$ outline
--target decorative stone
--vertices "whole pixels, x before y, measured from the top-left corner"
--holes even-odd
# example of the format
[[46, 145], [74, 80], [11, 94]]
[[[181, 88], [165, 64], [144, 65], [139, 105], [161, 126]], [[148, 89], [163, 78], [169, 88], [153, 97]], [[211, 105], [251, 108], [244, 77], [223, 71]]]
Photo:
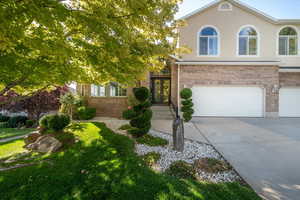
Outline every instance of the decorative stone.
[[47, 135], [39, 137], [34, 143], [28, 145], [27, 148], [38, 152], [45, 153], [50, 153], [58, 151], [59, 149], [62, 145], [62, 143], [55, 138], [51, 136]]
[[36, 142], [34, 141], [37, 141], [38, 138], [41, 137], [41, 134], [37, 132], [34, 132], [24, 137], [25, 146], [26, 145]]

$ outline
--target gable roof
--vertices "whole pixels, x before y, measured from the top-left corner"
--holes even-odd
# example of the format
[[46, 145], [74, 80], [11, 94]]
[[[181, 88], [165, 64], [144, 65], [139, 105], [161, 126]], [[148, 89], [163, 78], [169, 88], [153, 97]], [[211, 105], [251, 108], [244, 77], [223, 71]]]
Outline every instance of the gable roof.
[[300, 19], [278, 19], [271, 16], [259, 10], [241, 2], [242, 1], [236, 0], [215, 0], [209, 4], [194, 11], [180, 18], [181, 19], [185, 19], [189, 18], [214, 6], [220, 3], [221, 2], [227, 2], [231, 3], [236, 6], [247, 11], [264, 19], [274, 24], [300, 24]]

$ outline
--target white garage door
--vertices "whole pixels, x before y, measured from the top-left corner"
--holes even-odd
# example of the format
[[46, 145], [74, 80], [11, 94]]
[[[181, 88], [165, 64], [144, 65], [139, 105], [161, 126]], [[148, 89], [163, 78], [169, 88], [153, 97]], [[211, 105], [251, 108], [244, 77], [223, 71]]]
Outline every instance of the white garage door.
[[282, 117], [300, 117], [300, 88], [281, 88], [279, 92], [279, 116]]
[[231, 117], [263, 117], [264, 109], [264, 93], [262, 88], [256, 87], [192, 87], [193, 94], [193, 98], [194, 106], [195, 111], [194, 116], [208, 116]]

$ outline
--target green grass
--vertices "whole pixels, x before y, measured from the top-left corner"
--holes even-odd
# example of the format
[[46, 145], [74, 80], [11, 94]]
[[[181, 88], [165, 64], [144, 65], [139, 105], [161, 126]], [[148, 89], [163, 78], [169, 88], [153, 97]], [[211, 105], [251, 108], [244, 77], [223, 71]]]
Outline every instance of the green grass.
[[11, 199], [18, 200], [26, 199], [35, 200], [41, 199], [46, 200], [54, 200], [58, 199], [65, 200], [71, 199], [86, 200], [94, 199], [127, 200], [150, 200], [157, 199], [161, 200], [174, 199], [187, 200], [191, 199], [210, 200], [253, 200], [260, 199], [252, 190], [237, 183], [214, 184], [205, 182], [198, 182], [186, 179], [180, 179], [163, 174], [159, 174], [144, 165], [142, 160], [134, 151], [134, 141], [125, 136], [115, 134], [102, 123], [83, 123], [72, 126], [71, 131], [81, 140], [65, 151], [45, 156], [50, 163], [46, 162], [36, 165], [4, 172], [0, 172], [0, 182], [1, 200]]
[[0, 140], [6, 138], [17, 136], [24, 135], [29, 133], [33, 131], [35, 129], [28, 128], [24, 129], [8, 128], [0, 128]]
[[11, 156], [15, 154], [24, 152], [26, 151], [23, 147], [25, 144], [23, 140], [21, 139], [17, 140], [16, 140], [6, 143], [0, 143], [0, 159]]
[[168, 141], [159, 137], [155, 137], [151, 135], [147, 134], [141, 137], [136, 138], [136, 142], [140, 144], [144, 144], [150, 146], [163, 146], [168, 145]]

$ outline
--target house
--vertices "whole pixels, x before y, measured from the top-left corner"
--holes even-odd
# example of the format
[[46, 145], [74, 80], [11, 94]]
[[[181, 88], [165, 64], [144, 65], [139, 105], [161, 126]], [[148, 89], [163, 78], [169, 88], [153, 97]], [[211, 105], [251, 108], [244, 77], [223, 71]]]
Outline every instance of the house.
[[[276, 19], [236, 0], [217, 0], [208, 5], [193, 12], [183, 17], [187, 25], [179, 29], [179, 46], [188, 46], [192, 51], [188, 54], [172, 56], [172, 63], [160, 73], [149, 73], [148, 79], [140, 84], [151, 89], [153, 103], [162, 104], [168, 104], [172, 101], [176, 106], [180, 100], [178, 93], [182, 88], [191, 88], [193, 92], [193, 99], [195, 112], [193, 116], [218, 117], [300, 117], [300, 44], [299, 40], [300, 28], [300, 19]], [[89, 97], [90, 105], [97, 108], [100, 115], [120, 116], [121, 111], [127, 107], [127, 100], [128, 90], [121, 89], [116, 83], [103, 87], [86, 85], [82, 87]]]

